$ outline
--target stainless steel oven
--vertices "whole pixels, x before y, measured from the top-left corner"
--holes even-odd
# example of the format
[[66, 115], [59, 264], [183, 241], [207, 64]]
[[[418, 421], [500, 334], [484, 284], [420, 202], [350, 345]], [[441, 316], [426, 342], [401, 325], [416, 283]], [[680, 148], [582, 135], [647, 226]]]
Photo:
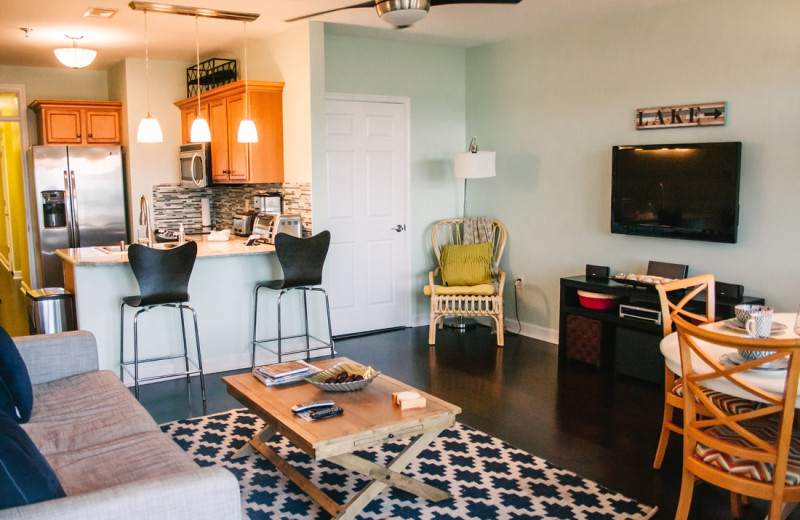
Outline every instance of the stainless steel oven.
[[180, 165], [181, 185], [190, 188], [204, 187], [211, 184], [211, 171], [210, 148], [208, 143], [185, 144], [180, 147]]

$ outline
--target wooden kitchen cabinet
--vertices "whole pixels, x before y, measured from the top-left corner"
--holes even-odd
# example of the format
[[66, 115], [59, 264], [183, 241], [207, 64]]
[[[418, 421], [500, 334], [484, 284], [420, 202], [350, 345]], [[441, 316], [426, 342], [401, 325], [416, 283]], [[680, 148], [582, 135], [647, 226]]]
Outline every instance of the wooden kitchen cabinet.
[[122, 144], [122, 136], [121, 115], [122, 103], [116, 102], [50, 100], [36, 100], [28, 106], [36, 113], [38, 126], [39, 145], [67, 145]]
[[[257, 128], [259, 143], [239, 143], [237, 139], [239, 122], [245, 117], [245, 86], [243, 81], [236, 81], [201, 94], [201, 110], [208, 121], [211, 132], [211, 144], [212, 182], [222, 184], [267, 183], [282, 183], [284, 177], [283, 164], [282, 83], [253, 81], [248, 82], [250, 114]], [[190, 128], [197, 111], [197, 97], [192, 97], [175, 103], [181, 110], [182, 139], [184, 144], [189, 143]]]

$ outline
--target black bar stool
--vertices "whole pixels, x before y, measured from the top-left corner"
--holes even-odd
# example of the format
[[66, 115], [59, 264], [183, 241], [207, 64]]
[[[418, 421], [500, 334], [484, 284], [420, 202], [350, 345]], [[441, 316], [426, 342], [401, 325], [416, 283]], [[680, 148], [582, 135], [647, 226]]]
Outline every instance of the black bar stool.
[[[302, 352], [306, 352], [306, 360], [310, 359], [310, 352], [330, 348], [330, 356], [334, 357], [334, 348], [331, 324], [329, 299], [326, 291], [317, 285], [321, 284], [323, 267], [330, 243], [330, 232], [326, 230], [312, 237], [300, 238], [283, 233], [277, 234], [274, 241], [275, 250], [283, 272], [283, 279], [257, 283], [254, 292], [254, 317], [251, 368], [255, 366], [256, 347], [260, 347], [278, 355], [278, 362], [282, 362], [282, 356]], [[305, 328], [303, 333], [290, 336], [282, 336], [281, 309], [281, 300], [284, 294], [294, 289], [303, 291], [303, 301]], [[264, 288], [280, 291], [277, 300], [277, 338], [258, 339], [257, 331], [258, 317], [258, 301], [259, 291]], [[307, 295], [309, 291], [320, 291], [325, 298], [329, 339], [325, 342], [309, 333]], [[304, 348], [294, 349], [288, 352], [283, 352], [283, 340], [305, 338]], [[272, 342], [277, 343], [277, 350], [272, 350]]]
[[[139, 286], [140, 295], [123, 297], [120, 309], [120, 378], [123, 379], [123, 370], [134, 378], [135, 396], [139, 399], [139, 382], [154, 380], [186, 375], [188, 385], [192, 375], [199, 375], [204, 409], [206, 401], [205, 389], [196, 312], [192, 307], [186, 304], [189, 300], [188, 285], [197, 253], [197, 243], [188, 242], [183, 245], [169, 249], [156, 249], [137, 244], [130, 245], [128, 252], [129, 263]], [[138, 323], [139, 315], [154, 308], [163, 306], [175, 308], [179, 311], [184, 353], [144, 359], [139, 359], [138, 338]], [[184, 358], [185, 371], [146, 377], [139, 377], [139, 364], [166, 360]], [[134, 317], [134, 344], [132, 361], [125, 361], [124, 335], [125, 305], [138, 309]], [[191, 311], [193, 317], [197, 354], [197, 363], [189, 359], [186, 336], [184, 309]], [[128, 369], [133, 364], [133, 373]]]

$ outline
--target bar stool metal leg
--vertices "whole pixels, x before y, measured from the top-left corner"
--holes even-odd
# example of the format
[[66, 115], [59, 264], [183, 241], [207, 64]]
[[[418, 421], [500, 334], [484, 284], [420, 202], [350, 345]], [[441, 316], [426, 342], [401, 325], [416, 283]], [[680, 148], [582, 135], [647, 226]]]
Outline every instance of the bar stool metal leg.
[[[185, 305], [181, 305], [179, 311], [183, 314], [183, 308], [188, 309], [192, 314], [193, 318], [195, 335], [197, 354], [197, 364], [199, 372], [201, 392], [204, 410], [205, 413], [206, 393], [204, 379], [204, 372], [202, 364], [202, 358], [199, 339], [199, 331], [196, 313], [192, 306]], [[188, 356], [187, 358], [187, 365], [188, 363]]]
[[190, 385], [190, 380], [189, 369], [190, 371], [187, 345], [185, 325], [183, 311], [184, 305], [179, 305], [175, 307], [178, 311], [180, 316], [182, 337], [184, 354], [184, 359], [185, 369], [187, 373], [186, 375], [187, 385], [191, 386]]
[[125, 304], [123, 301], [120, 306], [120, 379], [124, 382], [124, 324], [124, 310]]
[[304, 287], [300, 288], [303, 294], [304, 320], [305, 326], [304, 330], [306, 350], [306, 360], [309, 361], [310, 359], [310, 347], [309, 326], [308, 315], [307, 294], [308, 288]]
[[288, 291], [283, 289], [279, 294], [277, 300], [277, 349], [278, 363], [282, 362], [282, 324], [281, 303], [283, 295]]

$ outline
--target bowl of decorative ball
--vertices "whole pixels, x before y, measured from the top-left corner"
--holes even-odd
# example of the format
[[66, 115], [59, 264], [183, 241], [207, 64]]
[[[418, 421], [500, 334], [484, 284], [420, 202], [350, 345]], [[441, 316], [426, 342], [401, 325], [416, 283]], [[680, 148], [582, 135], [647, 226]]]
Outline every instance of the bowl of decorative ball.
[[364, 388], [372, 382], [380, 373], [371, 367], [366, 367], [357, 363], [351, 362], [342, 362], [306, 378], [310, 383], [324, 391], [331, 392], [348, 392], [360, 390]]

